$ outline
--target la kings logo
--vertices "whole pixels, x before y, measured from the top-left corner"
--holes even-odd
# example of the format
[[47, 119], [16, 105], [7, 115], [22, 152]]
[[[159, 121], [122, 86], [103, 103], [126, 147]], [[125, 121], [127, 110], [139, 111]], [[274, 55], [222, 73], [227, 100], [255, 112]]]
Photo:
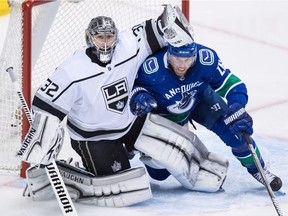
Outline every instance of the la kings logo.
[[126, 78], [122, 78], [124, 79], [119, 80], [108, 85], [104, 86], [101, 88], [105, 101], [107, 109], [112, 111], [115, 112], [122, 114], [127, 103], [128, 99], [129, 92], [128, 91], [128, 86]]

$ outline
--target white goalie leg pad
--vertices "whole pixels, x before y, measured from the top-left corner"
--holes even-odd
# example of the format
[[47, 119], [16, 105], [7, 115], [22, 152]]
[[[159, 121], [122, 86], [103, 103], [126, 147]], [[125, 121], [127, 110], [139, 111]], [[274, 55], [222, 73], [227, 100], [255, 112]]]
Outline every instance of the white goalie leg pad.
[[144, 167], [139, 167], [133, 168], [117, 173], [113, 175], [102, 177], [97, 177], [79, 168], [66, 164], [57, 162], [61, 174], [71, 196], [76, 202], [88, 204], [94, 204], [98, 206], [117, 207], [121, 207], [128, 206], [145, 201], [152, 198], [152, 194], [151, 190], [148, 176]]
[[164, 169], [166, 168], [162, 166], [156, 161], [151, 157], [147, 155], [146, 155], [142, 152], [140, 152], [140, 157], [139, 159], [145, 164], [152, 168], [157, 169]]
[[[57, 165], [72, 200], [80, 203], [89, 204], [93, 204], [98, 206], [117, 207], [121, 207], [128, 206], [145, 201], [152, 198], [152, 194], [148, 176], [144, 167], [138, 167], [129, 169], [110, 176], [100, 177], [96, 177], [91, 173], [88, 172], [83, 169], [69, 165], [60, 161], [57, 161]], [[33, 167], [27, 170], [26, 175], [27, 173], [28, 191], [30, 196], [37, 201], [50, 199], [55, 197], [49, 181], [44, 169]]]
[[[221, 159], [219, 163], [214, 157], [210, 160], [211, 155], [216, 157], [217, 159], [222, 157], [211, 154], [205, 146], [194, 133], [179, 125], [167, 119], [155, 114], [148, 114], [142, 130], [135, 143], [135, 148], [146, 155], [151, 157], [156, 167], [163, 167], [167, 169], [184, 187], [189, 189], [210, 192], [217, 191], [223, 183], [228, 170], [228, 161], [225, 159]], [[205, 173], [205, 182], [203, 179]], [[201, 181], [201, 183], [197, 183], [197, 181]]]
[[194, 41], [193, 36], [194, 38], [194, 34], [192, 26], [189, 23], [178, 6], [176, 6], [172, 7], [170, 4], [166, 5], [163, 12], [158, 19], [157, 22], [159, 28], [162, 33], [165, 40], [167, 42], [173, 46], [178, 47], [188, 44], [193, 43]]
[[26, 171], [27, 188], [25, 188], [23, 195], [32, 197], [34, 201], [48, 200], [56, 197], [54, 193], [47, 175], [45, 169], [34, 166], [30, 166]]
[[214, 153], [210, 152], [208, 156], [205, 160], [202, 161], [200, 170], [199, 171], [196, 182], [194, 186], [194, 190], [200, 191], [211, 192], [217, 192], [224, 182], [226, 177], [229, 165], [229, 161], [226, 159]]
[[23, 158], [21, 159], [29, 163], [37, 165], [42, 164], [46, 165], [50, 164], [53, 159], [56, 159], [62, 147], [64, 139], [64, 130], [60, 124], [60, 120], [57, 117], [43, 113], [37, 112], [34, 117], [31, 125], [29, 130], [17, 155]]

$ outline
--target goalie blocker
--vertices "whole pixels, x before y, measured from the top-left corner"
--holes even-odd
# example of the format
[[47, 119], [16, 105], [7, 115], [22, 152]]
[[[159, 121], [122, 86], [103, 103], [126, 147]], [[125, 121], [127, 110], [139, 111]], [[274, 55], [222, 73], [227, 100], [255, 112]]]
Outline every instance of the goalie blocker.
[[52, 160], [56, 159], [62, 147], [64, 139], [64, 130], [60, 123], [59, 119], [52, 115], [46, 113], [40, 112], [36, 112], [34, 116], [33, 121], [19, 151], [18, 150], [17, 156], [21, 157], [22, 160], [34, 165], [40, 165], [38, 164], [46, 165], [50, 164]]
[[135, 144], [135, 148], [146, 155], [140, 158], [147, 165], [153, 168], [160, 169], [167, 169], [186, 189], [208, 192], [214, 192], [218, 191], [224, 182], [227, 172], [229, 164], [228, 160], [217, 154], [210, 152], [194, 133], [175, 123], [161, 116], [153, 114], [148, 114], [140, 134]]
[[[144, 167], [138, 167], [129, 169], [109, 176], [99, 177], [94, 176], [93, 174], [77, 167], [72, 166], [62, 161], [56, 161], [57, 165], [72, 200], [80, 203], [89, 204], [94, 204], [98, 206], [115, 207], [120, 207], [129, 206], [150, 199], [152, 196], [148, 176]], [[37, 201], [51, 199], [55, 197], [49, 181], [44, 169], [34, 166], [26, 170], [27, 182], [27, 186], [24, 191], [23, 196], [30, 196]]]

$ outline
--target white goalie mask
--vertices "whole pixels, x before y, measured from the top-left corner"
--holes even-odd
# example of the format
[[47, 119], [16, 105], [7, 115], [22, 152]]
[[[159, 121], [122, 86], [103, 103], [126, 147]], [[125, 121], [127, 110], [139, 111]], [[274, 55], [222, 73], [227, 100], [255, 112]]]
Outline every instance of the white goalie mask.
[[97, 17], [92, 19], [89, 24], [88, 27], [85, 32], [86, 34], [86, 42], [89, 47], [94, 47], [95, 49], [96, 54], [99, 60], [103, 63], [107, 63], [111, 60], [117, 41], [118, 34], [118, 30], [114, 22], [110, 17], [103, 16], [99, 16]]

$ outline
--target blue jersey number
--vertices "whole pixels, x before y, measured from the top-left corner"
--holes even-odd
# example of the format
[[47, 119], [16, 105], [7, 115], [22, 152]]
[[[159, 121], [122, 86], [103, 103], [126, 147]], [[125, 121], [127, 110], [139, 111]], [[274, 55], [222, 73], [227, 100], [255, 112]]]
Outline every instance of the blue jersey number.
[[226, 70], [221, 60], [219, 58], [218, 62], [217, 69], [221, 75], [222, 77], [224, 75]]

